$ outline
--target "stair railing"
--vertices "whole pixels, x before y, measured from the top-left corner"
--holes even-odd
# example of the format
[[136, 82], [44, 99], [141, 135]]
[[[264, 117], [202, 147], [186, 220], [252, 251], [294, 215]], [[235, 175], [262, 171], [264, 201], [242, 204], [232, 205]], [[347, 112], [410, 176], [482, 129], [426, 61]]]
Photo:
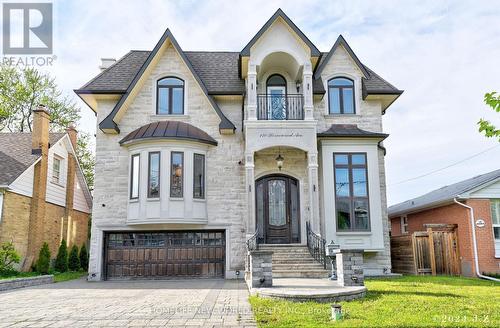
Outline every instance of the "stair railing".
[[247, 250], [247, 251], [251, 251], [258, 250], [259, 245], [258, 240], [259, 231], [260, 231], [259, 225], [257, 225], [255, 232], [252, 236], [248, 238], [246, 242]]
[[308, 247], [310, 253], [314, 259], [322, 264], [326, 270], [327, 265], [326, 250], [325, 248], [326, 244], [326, 240], [321, 238], [320, 235], [311, 230], [310, 222], [306, 222], [307, 247]]

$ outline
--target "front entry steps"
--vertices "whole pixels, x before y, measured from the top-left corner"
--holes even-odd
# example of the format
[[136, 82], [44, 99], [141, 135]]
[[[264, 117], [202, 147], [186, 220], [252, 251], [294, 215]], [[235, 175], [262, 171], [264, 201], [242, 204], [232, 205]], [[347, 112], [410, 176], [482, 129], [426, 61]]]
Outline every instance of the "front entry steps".
[[306, 245], [288, 244], [259, 244], [259, 250], [273, 251], [272, 262], [272, 272], [273, 278], [325, 278], [329, 277], [330, 273], [328, 270], [324, 269], [322, 264], [316, 261], [311, 255]]

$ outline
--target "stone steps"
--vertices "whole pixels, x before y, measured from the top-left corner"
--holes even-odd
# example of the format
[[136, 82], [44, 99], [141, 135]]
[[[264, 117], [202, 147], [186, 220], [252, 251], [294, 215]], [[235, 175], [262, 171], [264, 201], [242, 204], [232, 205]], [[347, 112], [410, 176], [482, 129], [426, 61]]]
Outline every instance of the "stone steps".
[[303, 245], [288, 244], [284, 245], [259, 245], [259, 250], [264, 250], [273, 251], [273, 255], [272, 259], [273, 265], [272, 273], [274, 278], [327, 278], [329, 275], [329, 271], [324, 269], [322, 265], [312, 257], [307, 247]]

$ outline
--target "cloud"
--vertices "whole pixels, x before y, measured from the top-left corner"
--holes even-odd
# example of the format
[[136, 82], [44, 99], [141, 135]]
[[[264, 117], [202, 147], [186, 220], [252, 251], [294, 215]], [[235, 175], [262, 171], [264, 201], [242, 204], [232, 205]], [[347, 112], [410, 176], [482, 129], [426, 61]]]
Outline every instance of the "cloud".
[[[81, 86], [98, 72], [99, 57], [121, 57], [131, 49], [152, 49], [164, 30], [169, 26], [184, 50], [241, 50], [278, 7], [282, 8], [313, 42], [323, 51], [328, 51], [339, 34], [343, 34], [362, 62], [405, 92], [389, 109], [384, 118], [385, 131], [391, 134], [385, 145], [388, 150], [386, 161], [389, 203], [395, 203], [445, 185], [500, 167], [500, 147], [469, 161], [425, 178], [399, 185], [395, 183], [442, 167], [492, 146], [496, 142], [482, 137], [477, 131], [476, 123], [480, 117], [495, 120], [494, 113], [486, 108], [482, 100], [484, 92], [499, 90], [500, 27], [498, 21], [500, 9], [487, 1], [212, 1], [107, 1], [88, 0], [84, 1], [55, 1], [56, 18], [55, 49], [58, 59], [52, 71], [60, 84], [69, 95], [73, 95], [71, 90]], [[81, 102], [84, 115], [81, 126], [86, 130], [95, 131], [95, 117]]]

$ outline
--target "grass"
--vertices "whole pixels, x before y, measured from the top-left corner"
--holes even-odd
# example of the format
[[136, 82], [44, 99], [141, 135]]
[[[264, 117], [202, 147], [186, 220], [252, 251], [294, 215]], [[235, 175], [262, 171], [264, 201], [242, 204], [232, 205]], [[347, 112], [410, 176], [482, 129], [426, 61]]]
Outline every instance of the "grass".
[[330, 321], [331, 311], [330, 304], [324, 304], [311, 302], [303, 303], [298, 303], [265, 299], [253, 296], [250, 299], [259, 327], [419, 327], [500, 327], [500, 284], [494, 282], [470, 278], [443, 277], [404, 276], [399, 278], [366, 280], [368, 290], [366, 298], [349, 302], [340, 302], [344, 315], [344, 320], [337, 322]]
[[[80, 278], [86, 275], [87, 273], [83, 271], [67, 271], [69, 272], [60, 273], [58, 272], [50, 273], [54, 275], [54, 282], [61, 282]], [[4, 275], [0, 275], [0, 280], [5, 279], [20, 278], [40, 276], [41, 274], [37, 272], [12, 272], [12, 273]]]

